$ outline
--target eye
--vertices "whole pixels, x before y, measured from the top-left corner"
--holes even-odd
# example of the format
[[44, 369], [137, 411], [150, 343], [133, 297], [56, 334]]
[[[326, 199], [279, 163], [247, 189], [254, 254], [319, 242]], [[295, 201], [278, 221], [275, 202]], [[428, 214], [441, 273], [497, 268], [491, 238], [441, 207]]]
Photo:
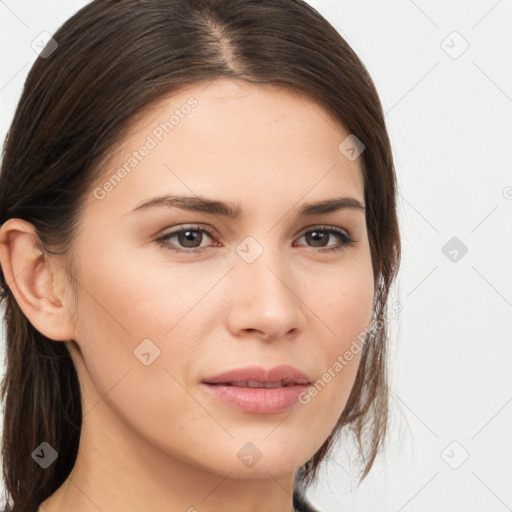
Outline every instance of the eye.
[[[159, 244], [177, 253], [200, 253], [207, 247], [200, 244], [204, 241], [204, 233], [209, 238], [215, 239], [212, 231], [205, 227], [193, 225], [195, 226], [185, 226], [177, 230], [172, 231], [163, 235], [156, 240]], [[313, 248], [319, 248], [316, 252], [323, 252], [340, 251], [355, 244], [356, 240], [349, 233], [340, 229], [329, 226], [318, 226], [305, 232], [300, 238], [305, 237], [308, 243], [311, 243]], [[333, 246], [329, 246], [328, 242], [333, 235], [340, 241], [340, 245]], [[175, 243], [170, 242], [174, 239], [176, 239]]]
[[[158, 243], [176, 252], [185, 253], [196, 253], [201, 252], [204, 247], [200, 247], [200, 244], [203, 240], [205, 232], [208, 237], [213, 238], [213, 234], [208, 228], [197, 226], [187, 226], [176, 230], [175, 230], [165, 234], [157, 239]], [[176, 237], [178, 243], [183, 247], [191, 250], [182, 250], [178, 248], [174, 244], [168, 243]]]
[[[356, 240], [348, 232], [328, 226], [319, 226], [305, 232], [300, 238], [305, 237], [308, 242], [314, 244], [313, 247], [322, 247], [316, 252], [322, 252], [341, 251], [355, 244]], [[330, 239], [334, 234], [342, 244], [330, 248], [327, 244]]]

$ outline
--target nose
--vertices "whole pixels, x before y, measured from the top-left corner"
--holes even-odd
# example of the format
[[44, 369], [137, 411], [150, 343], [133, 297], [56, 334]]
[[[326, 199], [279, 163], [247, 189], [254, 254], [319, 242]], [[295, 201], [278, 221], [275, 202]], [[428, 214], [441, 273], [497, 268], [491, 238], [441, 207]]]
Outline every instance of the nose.
[[266, 247], [263, 251], [254, 261], [250, 262], [237, 254], [234, 259], [234, 267], [227, 276], [228, 312], [227, 321], [230, 332], [236, 337], [247, 337], [255, 333], [265, 340], [275, 340], [294, 337], [304, 329], [305, 321], [304, 309], [308, 299], [301, 296], [300, 278], [286, 261], [286, 256], [276, 249], [272, 250]]

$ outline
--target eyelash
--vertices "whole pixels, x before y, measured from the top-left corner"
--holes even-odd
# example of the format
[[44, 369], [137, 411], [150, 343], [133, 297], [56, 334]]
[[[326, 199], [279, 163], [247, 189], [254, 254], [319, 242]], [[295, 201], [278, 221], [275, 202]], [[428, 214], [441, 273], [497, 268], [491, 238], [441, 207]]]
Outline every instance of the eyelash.
[[[206, 232], [212, 239], [216, 239], [212, 231], [205, 227], [190, 225], [165, 234], [157, 239], [156, 242], [165, 247], [177, 253], [188, 253], [197, 254], [203, 252], [205, 248], [198, 248], [187, 250], [178, 249], [169, 244], [169, 239], [182, 233], [188, 231]], [[316, 226], [302, 233], [301, 237], [313, 231], [320, 231], [336, 235], [342, 240], [342, 245], [337, 247], [320, 249], [316, 249], [319, 253], [339, 252], [344, 250], [349, 247], [353, 246], [357, 241], [349, 233], [329, 226]]]

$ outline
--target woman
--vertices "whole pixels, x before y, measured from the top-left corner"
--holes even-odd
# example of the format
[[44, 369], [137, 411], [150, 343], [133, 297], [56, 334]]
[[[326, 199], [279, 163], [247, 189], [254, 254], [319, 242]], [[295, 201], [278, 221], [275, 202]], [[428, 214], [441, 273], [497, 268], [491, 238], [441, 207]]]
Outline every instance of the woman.
[[399, 266], [400, 244], [395, 202], [396, 184], [390, 145], [377, 92], [362, 63], [333, 27], [311, 7], [299, 0], [95, 0], [67, 21], [54, 35], [30, 72], [5, 144], [0, 181], [0, 257], [7, 340], [6, 371], [1, 394], [5, 403], [3, 449], [4, 477], [11, 511], [61, 512], [69, 510], [312, 511], [304, 495], [341, 432], [352, 432], [364, 462], [361, 480], [367, 475], [387, 432], [386, 311], [388, 292]]

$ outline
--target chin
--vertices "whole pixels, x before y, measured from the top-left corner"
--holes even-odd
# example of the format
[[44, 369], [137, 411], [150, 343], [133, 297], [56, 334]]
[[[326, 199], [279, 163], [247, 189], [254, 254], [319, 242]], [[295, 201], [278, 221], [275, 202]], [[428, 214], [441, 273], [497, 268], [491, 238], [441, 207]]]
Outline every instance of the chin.
[[222, 472], [224, 475], [229, 473], [229, 477], [233, 479], [268, 479], [269, 477], [280, 478], [294, 473], [303, 464], [297, 461], [269, 460], [264, 462], [262, 457], [253, 467], [246, 467], [241, 464], [235, 464], [226, 466]]
[[189, 464], [202, 467], [205, 471], [236, 479], [267, 479], [271, 476], [277, 478], [292, 474], [311, 457], [313, 453], [304, 453], [296, 448], [302, 446], [298, 441], [295, 449], [286, 452], [281, 448], [272, 447], [268, 442], [265, 449], [263, 440], [253, 442], [237, 439], [227, 445], [220, 443], [216, 445], [215, 452], [208, 450], [207, 456], [198, 459], [196, 455], [188, 460]]

